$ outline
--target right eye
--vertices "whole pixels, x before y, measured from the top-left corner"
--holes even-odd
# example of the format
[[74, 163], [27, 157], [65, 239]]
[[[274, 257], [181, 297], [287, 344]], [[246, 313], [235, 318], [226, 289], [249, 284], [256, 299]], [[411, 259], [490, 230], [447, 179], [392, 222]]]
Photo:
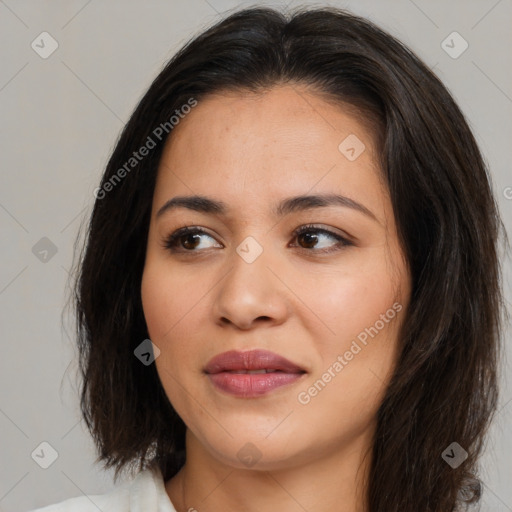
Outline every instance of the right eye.
[[201, 240], [201, 236], [205, 235], [212, 240], [215, 240], [203, 230], [195, 227], [186, 227], [179, 229], [164, 239], [163, 244], [164, 248], [172, 252], [198, 252], [195, 250], [200, 244]]

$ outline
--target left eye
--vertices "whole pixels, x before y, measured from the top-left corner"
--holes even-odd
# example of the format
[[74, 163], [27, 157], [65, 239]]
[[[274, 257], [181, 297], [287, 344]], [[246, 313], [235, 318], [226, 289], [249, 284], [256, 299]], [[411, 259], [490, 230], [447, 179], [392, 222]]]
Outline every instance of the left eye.
[[[350, 241], [340, 235], [325, 229], [312, 226], [305, 226], [300, 228], [293, 233], [294, 237], [302, 241], [307, 245], [306, 250], [312, 248], [312, 244], [317, 247], [317, 252], [328, 253], [342, 248], [348, 246], [353, 245]], [[319, 248], [316, 245], [322, 237], [334, 239], [337, 243], [326, 248]]]
[[[308, 252], [314, 252], [310, 250], [316, 247], [315, 252], [328, 253], [333, 251], [342, 249], [344, 247], [354, 245], [349, 240], [331, 231], [311, 225], [300, 227], [293, 232], [293, 237], [307, 246], [300, 246], [300, 248]], [[195, 250], [200, 245], [201, 237], [204, 236], [213, 240], [215, 239], [200, 228], [190, 227], [186, 227], [178, 230], [163, 240], [163, 247], [174, 253], [179, 252], [186, 253], [199, 252]], [[322, 247], [318, 248], [317, 245], [322, 238], [329, 238], [333, 239], [338, 243], [329, 245], [330, 247]], [[298, 246], [294, 244], [293, 247]]]

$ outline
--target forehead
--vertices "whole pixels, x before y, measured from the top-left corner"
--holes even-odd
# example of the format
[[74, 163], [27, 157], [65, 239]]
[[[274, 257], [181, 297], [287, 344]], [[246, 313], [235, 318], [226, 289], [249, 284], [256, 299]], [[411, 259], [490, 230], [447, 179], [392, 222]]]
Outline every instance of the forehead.
[[[274, 203], [280, 198], [312, 192], [337, 193], [375, 204], [382, 201], [383, 190], [375, 152], [375, 141], [364, 120], [349, 111], [297, 86], [279, 86], [258, 94], [238, 91], [207, 96], [174, 128], [167, 141], [160, 163], [155, 192], [155, 207], [159, 206], [173, 195], [200, 194], [224, 198], [226, 203], [242, 210], [249, 208], [253, 200], [261, 203], [265, 198]], [[347, 147], [361, 153], [353, 160], [354, 151], [346, 153]]]

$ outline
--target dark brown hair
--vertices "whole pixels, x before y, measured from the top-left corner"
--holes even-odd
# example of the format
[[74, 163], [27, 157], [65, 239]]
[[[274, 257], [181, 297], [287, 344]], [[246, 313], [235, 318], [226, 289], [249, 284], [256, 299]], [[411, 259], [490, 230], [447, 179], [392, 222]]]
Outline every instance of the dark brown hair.
[[[188, 42], [162, 70], [140, 102], [120, 136], [101, 180], [79, 262], [74, 295], [82, 382], [81, 409], [105, 467], [116, 467], [116, 479], [123, 468], [159, 466], [166, 481], [183, 465], [185, 426], [166, 397], [154, 364], [145, 367], [134, 355], [134, 350], [148, 335], [142, 308], [140, 289], [157, 168], [167, 136], [173, 136], [168, 120], [193, 98], [199, 102], [207, 95], [228, 90], [260, 92], [278, 84], [303, 84], [334, 100], [357, 108], [377, 130], [383, 179], [389, 190], [400, 240], [411, 272], [412, 296], [399, 338], [400, 359], [379, 410], [367, 494], [369, 512], [449, 512], [479, 498], [478, 460], [497, 402], [497, 367], [501, 337], [503, 304], [497, 244], [503, 226], [491, 191], [490, 176], [466, 120], [444, 85], [407, 47], [368, 21], [334, 8], [302, 9], [288, 15], [264, 7], [236, 12]], [[455, 470], [440, 457], [454, 440], [468, 452], [468, 458]], [[151, 138], [153, 147], [145, 157], [126, 164]]]

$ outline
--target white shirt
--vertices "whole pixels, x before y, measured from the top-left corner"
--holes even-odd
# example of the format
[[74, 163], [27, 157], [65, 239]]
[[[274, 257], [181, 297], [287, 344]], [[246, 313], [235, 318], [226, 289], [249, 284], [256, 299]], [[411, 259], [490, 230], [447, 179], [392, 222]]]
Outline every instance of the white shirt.
[[36, 509], [29, 512], [96, 512], [100, 511], [105, 512], [177, 512], [166, 492], [162, 475], [159, 469], [152, 470], [148, 469], [138, 473], [133, 480], [116, 485], [109, 493], [99, 495], [83, 496], [68, 499], [59, 503]]

